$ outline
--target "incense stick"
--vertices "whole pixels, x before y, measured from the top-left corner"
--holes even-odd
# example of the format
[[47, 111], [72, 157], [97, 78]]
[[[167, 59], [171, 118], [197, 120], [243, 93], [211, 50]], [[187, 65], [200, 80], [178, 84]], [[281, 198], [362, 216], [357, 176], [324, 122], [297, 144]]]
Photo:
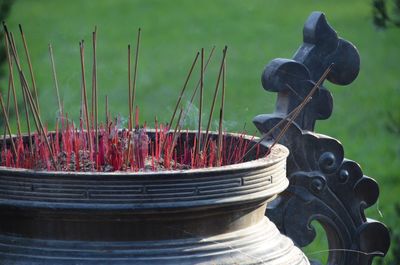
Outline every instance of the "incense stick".
[[129, 114], [129, 121], [128, 125], [129, 131], [131, 131], [133, 126], [133, 116], [132, 96], [132, 92], [131, 73], [131, 47], [129, 43], [128, 48], [128, 96]]
[[108, 99], [108, 95], [106, 95], [105, 98], [105, 112], [106, 124], [106, 128], [108, 128], [109, 122], [109, 106]]
[[97, 26], [92, 34], [93, 34], [93, 72], [94, 102], [94, 117], [95, 137], [96, 135], [95, 142], [95, 149], [97, 155], [99, 148], [99, 144], [98, 117], [98, 97], [97, 76]]
[[18, 157], [17, 158], [17, 153], [16, 148], [14, 143], [13, 138], [11, 131], [8, 117], [4, 104], [1, 92], [0, 95], [0, 102], [4, 117], [6, 125], [6, 127], [10, 137], [11, 147], [12, 145], [12, 151], [14, 155], [15, 160], [17, 161]]
[[[178, 100], [175, 106], [175, 108], [172, 116], [170, 122], [166, 125], [168, 126], [167, 128], [169, 132], [176, 114], [177, 108], [178, 108], [181, 101], [183, 95], [186, 89], [187, 85], [192, 73], [197, 61], [199, 56], [199, 52], [198, 51], [185, 80], [185, 82], [178, 98]], [[162, 145], [161, 150], [164, 150], [166, 142], [165, 140]], [[183, 111], [181, 108], [181, 113], [178, 115], [181, 117]], [[177, 122], [179, 124], [180, 122], [179, 118]], [[193, 95], [192, 100], [194, 97]]]
[[[11, 49], [13, 57], [17, 67], [20, 80], [22, 93], [25, 95], [27, 95], [25, 92], [25, 83], [28, 87], [26, 79], [22, 71], [20, 63], [19, 58], [15, 45], [14, 39], [12, 33], [9, 33], [7, 28], [3, 21], [3, 26], [6, 34], [9, 46]], [[42, 132], [40, 128], [38, 119], [35, 114], [33, 105], [35, 105], [34, 101], [32, 106], [29, 98], [27, 97], [29, 105], [31, 109], [33, 115], [36, 128], [39, 134], [43, 133]]]
[[9, 109], [11, 94], [11, 77], [9, 73], [8, 85], [7, 94], [7, 98], [6, 107], [7, 113], [9, 113]]
[[[95, 62], [95, 54], [94, 47], [91, 47], [93, 48], [92, 67], [92, 78], [91, 97], [91, 105], [90, 114], [92, 130], [94, 130], [94, 121], [95, 95], [95, 83], [96, 81], [94, 80], [95, 76], [94, 77], [95, 68], [94, 70], [95, 65], [94, 60]], [[92, 45], [94, 46], [94, 35], [95, 33], [93, 30], [92, 35]], [[96, 25], [95, 27], [95, 31], [96, 31]]]
[[[131, 63], [131, 49], [128, 45], [128, 75], [129, 131], [123, 130], [121, 134], [119, 130], [121, 119], [111, 122], [107, 95], [105, 105], [107, 128], [105, 132], [98, 122], [97, 51], [97, 28], [93, 32], [92, 98], [88, 100], [85, 67], [84, 41], [80, 42], [81, 84], [81, 118], [79, 126], [72, 125], [71, 130], [67, 119], [67, 129], [62, 122], [61, 132], [57, 121], [56, 134], [49, 134], [44, 126], [40, 115], [38, 95], [35, 91], [36, 85], [31, 65], [30, 70], [32, 82], [28, 83], [21, 66], [23, 62], [19, 60], [16, 46], [11, 34], [5, 28], [8, 39], [6, 43], [10, 45], [8, 49], [8, 56], [11, 66], [15, 62], [21, 84], [22, 93], [24, 97], [25, 113], [29, 124], [29, 107], [33, 116], [39, 137], [34, 136], [29, 138], [35, 145], [29, 144], [32, 152], [32, 145], [37, 153], [27, 156], [27, 145], [12, 136], [10, 125], [8, 128], [11, 140], [14, 144], [13, 156], [17, 158], [15, 163], [12, 158], [8, 139], [5, 147], [7, 158], [6, 166], [14, 166], [26, 168], [42, 168], [42, 164], [38, 165], [36, 160], [46, 162], [48, 171], [59, 167], [64, 171], [74, 170], [85, 171], [89, 168], [96, 171], [109, 170], [125, 170], [124, 163], [126, 151], [126, 144], [128, 140], [128, 157], [130, 149], [134, 148], [133, 156], [126, 160], [128, 166], [134, 171], [149, 169], [148, 164], [151, 157], [152, 170], [156, 170], [158, 166], [173, 169], [190, 167], [196, 168], [227, 164], [226, 153], [221, 152], [225, 145], [223, 138], [223, 122], [225, 91], [226, 57], [227, 48], [225, 45], [212, 100], [211, 109], [206, 129], [204, 136], [202, 132], [204, 104], [205, 73], [214, 51], [214, 46], [205, 62], [204, 48], [196, 54], [181, 90], [170, 121], [166, 126], [160, 125], [160, 132], [159, 136], [156, 128], [156, 142], [152, 141], [152, 136], [146, 134], [146, 122], [143, 129], [138, 130], [131, 135], [135, 118], [135, 127], [139, 129], [139, 109], [135, 103], [141, 31], [139, 27], [137, 39], [134, 70], [134, 74], [132, 78]], [[199, 97], [198, 129], [189, 140], [187, 132], [186, 141], [180, 136], [184, 118], [187, 114], [182, 106], [182, 99], [201, 54], [200, 77], [194, 90], [189, 107], [190, 108], [196, 95], [197, 90], [200, 90]], [[222, 87], [221, 106], [219, 110], [218, 144], [215, 143], [215, 138], [209, 137], [212, 119], [222, 80]], [[49, 43], [49, 51], [60, 116], [64, 112], [60, 95], [52, 46]], [[246, 150], [248, 144], [241, 135], [238, 144], [238, 151], [232, 155], [228, 153], [235, 163]], [[162, 138], [166, 138], [165, 157], [160, 162], [160, 143]], [[21, 34], [24, 41], [25, 55], [30, 57], [24, 34], [20, 25]], [[2, 111], [8, 116], [8, 112], [4, 107], [4, 101], [1, 97]], [[14, 79], [10, 75], [9, 80], [9, 86], [10, 96], [12, 88], [11, 83]], [[173, 134], [168, 134], [175, 124]], [[135, 145], [130, 146], [131, 136]], [[49, 165], [51, 156], [53, 166]], [[179, 115], [176, 114], [180, 107]], [[99, 138], [99, 132], [103, 134]], [[147, 149], [150, 148], [150, 156]], [[94, 143], [94, 132], [96, 142]]]
[[199, 156], [201, 152], [201, 134], [202, 114], [203, 96], [204, 76], [204, 48], [202, 48], [201, 51], [201, 59], [200, 78], [200, 87], [199, 102], [199, 106], [198, 125], [198, 136], [196, 150], [196, 155]]
[[49, 54], [51, 62], [53, 77], [54, 82], [56, 90], [57, 99], [59, 110], [59, 115], [62, 116], [62, 106], [59, 93], [59, 89], [57, 77], [55, 65], [52, 46], [50, 43], [48, 46], [49, 50]]
[[[186, 112], [185, 112], [183, 117], [182, 120], [185, 121], [188, 113], [189, 113], [191, 107], [193, 103], [195, 97], [197, 93], [198, 89], [200, 85], [200, 77], [199, 79], [194, 90], [190, 99], [188, 108]], [[215, 50], [215, 46], [213, 46], [211, 50], [205, 65], [204, 68], [204, 74], [206, 71], [208, 66], [211, 59], [213, 55]]]
[[8, 37], [5, 33], [5, 43], [6, 53], [9, 71], [11, 84], [11, 88], [13, 96], [14, 106], [16, 117], [17, 124], [17, 128], [18, 136], [21, 137], [21, 127], [19, 115], [18, 105], [16, 92], [15, 87], [14, 79], [13, 70], [12, 66], [10, 53], [9, 46], [8, 41], [9, 43]]
[[[7, 94], [7, 99], [6, 108], [7, 114], [9, 113], [9, 109], [11, 93], [11, 76], [9, 75], [8, 89]], [[5, 150], [6, 146], [6, 142], [5, 139], [7, 135], [7, 128], [4, 128], [3, 139], [3, 147]]]
[[[31, 148], [31, 152], [33, 151], [32, 148], [33, 144], [32, 143], [32, 139], [30, 131], [30, 123], [28, 111], [28, 104], [29, 104], [37, 131], [40, 136], [43, 132], [40, 126], [38, 118], [35, 114], [35, 111], [33, 105], [35, 105], [35, 101], [31, 104], [30, 98], [29, 100], [25, 87], [25, 84], [27, 88], [28, 86], [25, 76], [24, 75], [21, 68], [19, 57], [14, 40], [13, 35], [11, 32], [9, 33], [6, 26], [4, 22], [3, 21], [3, 26], [6, 34], [7, 36], [8, 43], [11, 49], [13, 57], [17, 67], [20, 80], [21, 88], [24, 99], [25, 109], [25, 114], [27, 118], [28, 133], [30, 146]], [[50, 148], [48, 141], [46, 141], [47, 147]], [[29, 88], [28, 89], [30, 95], [30, 91]]]
[[194, 60], [193, 61], [189, 71], [187, 75], [183, 86], [174, 109], [173, 114], [171, 118], [169, 123], [167, 124], [170, 129], [171, 127], [176, 114], [176, 112], [182, 99], [182, 97], [185, 91], [190, 78], [197, 61], [199, 56], [199, 52], [197, 52]]
[[132, 93], [131, 73], [131, 47], [129, 43], [128, 45], [128, 109], [129, 113], [128, 130], [129, 135], [128, 136], [128, 145], [126, 158], [125, 163], [126, 167], [128, 167], [129, 160], [131, 151], [131, 134], [133, 126], [133, 118]]
[[180, 127], [179, 120], [181, 119], [182, 111], [183, 113], [183, 108], [181, 108], [178, 118], [178, 122], [176, 124], [172, 137], [172, 141], [169, 152], [168, 151], [167, 155], [171, 155], [171, 160], [172, 158], [172, 156], [174, 147], [176, 140], [177, 133], [178, 131], [178, 127], [180, 132]]
[[31, 154], [33, 154], [33, 145], [31, 133], [31, 129], [30, 122], [28, 106], [26, 95], [24, 91], [25, 90], [22, 90], [24, 106], [26, 122], [27, 124], [27, 130], [29, 142], [29, 149]]
[[320, 86], [330, 72], [334, 64], [332, 63], [325, 71], [310, 92], [306, 97], [301, 103], [299, 109], [294, 113], [280, 133], [275, 139], [275, 140], [269, 148], [270, 151], [279, 141], [283, 136], [291, 124], [297, 117], [306, 104], [309, 102], [312, 96]]
[[[266, 133], [263, 136], [263, 137], [258, 140], [243, 156], [239, 161], [241, 161], [257, 146], [268, 137], [278, 128], [284, 123], [284, 122], [289, 121], [290, 118], [301, 109], [301, 105], [300, 104], [288, 114], [275, 125]], [[308, 100], [310, 100], [309, 98]]]
[[141, 36], [141, 28], [138, 29], [137, 38], [136, 48], [135, 59], [134, 72], [133, 79], [132, 94], [132, 98], [131, 103], [133, 108], [135, 105], [136, 92], [137, 74], [137, 70], [138, 66], [139, 52]]
[[[27, 86], [27, 82], [25, 77], [22, 71], [18, 54], [12, 33], [7, 31], [8, 30], [4, 22], [3, 21], [3, 26], [6, 34], [9, 46], [11, 48], [12, 54], [18, 70], [18, 73], [20, 78], [21, 88], [24, 95], [24, 93], [25, 88], [25, 83]], [[30, 105], [33, 114], [36, 127], [39, 134], [41, 133], [39, 122], [36, 116], [35, 116], [33, 107]], [[30, 103], [29, 101], [28, 99], [28, 103]]]
[[49, 151], [53, 165], [56, 170], [58, 169], [58, 166], [55, 159], [53, 150], [51, 146], [47, 137], [47, 134], [45, 130], [39, 114], [33, 97], [30, 90], [29, 89], [26, 79], [22, 71], [23, 70], [19, 70], [21, 82], [22, 83], [21, 85], [24, 90], [24, 93], [26, 93], [31, 110], [34, 117], [35, 123], [37, 126], [37, 132], [41, 131], [41, 135], [42, 135], [45, 141], [47, 147]]
[[320, 86], [322, 83], [324, 81], [334, 65], [333, 62], [325, 71], [321, 77], [313, 87], [309, 93], [299, 105], [288, 114], [287, 114], [285, 118], [280, 121], [272, 128], [256, 143], [245, 153], [239, 161], [243, 161], [243, 160], [252, 150], [269, 136], [279, 127], [286, 121], [287, 121], [286, 125], [284, 127], [275, 139], [274, 141], [268, 149], [271, 150], [273, 146], [275, 146], [279, 141], [292, 123], [300, 113], [301, 111], [305, 106], [311, 100], [313, 95]]
[[225, 59], [226, 57], [227, 47], [226, 45], [223, 51], [223, 55], [220, 67], [216, 84], [216, 89], [215, 87], [213, 98], [211, 107], [208, 121], [206, 129], [205, 138], [205, 143], [203, 147], [204, 148], [203, 151], [206, 150], [207, 150], [208, 141], [208, 137], [212, 119], [213, 114], [216, 100], [219, 88], [219, 85], [221, 77], [223, 70]]
[[78, 43], [80, 44], [80, 52], [81, 70], [82, 78], [83, 100], [84, 114], [85, 116], [87, 133], [89, 150], [90, 154], [92, 151], [92, 140], [90, 134], [90, 127], [89, 123], [90, 123], [89, 119], [87, 103], [86, 83], [85, 76], [85, 72], [84, 53], [84, 43], [82, 39], [82, 42]]
[[220, 166], [222, 163], [221, 159], [222, 157], [221, 153], [222, 151], [222, 133], [223, 127], [222, 129], [223, 123], [225, 99], [225, 86], [226, 66], [226, 58], [225, 61], [223, 65], [222, 79], [222, 83], [221, 102], [219, 120], [218, 133], [217, 152], [217, 166]]
[[[13, 77], [11, 77], [11, 73], [9, 73], [8, 84], [7, 94], [7, 98], [6, 107], [7, 113], [9, 113], [10, 100], [11, 96], [11, 84], [13, 80]], [[10, 53], [9, 52], [9, 50], [7, 37], [5, 34], [5, 39], [4, 37], [6, 52]], [[4, 128], [4, 132], [5, 136], [7, 132], [6, 129], [7, 128]], [[10, 57], [11, 63], [12, 66], [13, 64], [13, 62]]]
[[25, 52], [27, 59], [28, 65], [32, 83], [32, 87], [34, 92], [34, 97], [36, 101], [36, 103], [38, 110], [39, 115], [40, 113], [40, 109], [39, 105], [38, 94], [36, 86], [35, 78], [34, 77], [33, 68], [32, 66], [28, 48], [27, 45], [24, 32], [23, 32], [21, 24], [19, 24], [19, 27], [22, 39]]
[[[11, 85], [13, 91], [14, 97], [14, 104], [17, 106], [15, 86], [13, 74], [13, 64], [11, 58], [10, 52], [10, 48], [12, 49], [13, 53], [15, 53], [17, 57], [17, 58], [19, 62], [17, 51], [15, 47], [15, 44], [13, 36], [11, 34], [11, 40], [9, 39], [7, 34], [5, 34], [5, 39], [6, 43], [5, 44], [7, 52], [7, 58], [9, 61], [10, 81], [9, 88], [9, 90]], [[25, 112], [25, 116], [27, 125], [27, 130], [29, 142], [29, 148], [31, 155], [33, 152], [33, 146], [31, 134], [30, 121], [29, 116], [29, 112], [27, 104], [26, 96], [23, 88], [21, 87], [23, 98]], [[16, 108], [16, 113], [18, 128], [21, 128], [19, 119], [18, 108]], [[10, 95], [8, 92], [7, 105], [7, 110], [8, 112], [9, 105]], [[20, 129], [18, 129], [19, 137], [21, 137], [21, 134]], [[11, 48], [9, 44], [9, 43], [11, 42], [12, 43]]]

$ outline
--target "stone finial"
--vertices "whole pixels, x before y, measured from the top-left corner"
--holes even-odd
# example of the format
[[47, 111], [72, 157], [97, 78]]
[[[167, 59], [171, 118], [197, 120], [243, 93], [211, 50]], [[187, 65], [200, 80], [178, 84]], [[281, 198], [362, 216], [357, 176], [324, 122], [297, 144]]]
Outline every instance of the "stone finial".
[[[278, 96], [275, 113], [283, 117], [290, 113], [294, 108], [298, 106], [322, 75], [329, 65], [334, 64], [332, 70], [328, 75], [326, 79], [335, 84], [342, 85], [350, 84], [357, 77], [360, 66], [360, 60], [358, 52], [354, 45], [347, 41], [338, 37], [335, 31], [327, 22], [324, 14], [320, 12], [313, 12], [307, 20], [304, 26], [303, 33], [303, 43], [297, 51], [292, 59], [273, 59], [266, 67], [261, 78], [263, 87], [268, 91], [277, 92]], [[314, 130], [316, 120], [320, 120], [329, 118], [332, 112], [333, 104], [332, 95], [325, 87], [321, 87], [303, 111], [296, 120], [297, 125], [306, 130]], [[260, 126], [268, 117], [263, 115], [256, 117], [255, 122]]]
[[[333, 108], [333, 100], [331, 94], [322, 84], [301, 113], [290, 126], [279, 142], [291, 150], [287, 162], [287, 175], [290, 181], [289, 187], [267, 206], [267, 216], [277, 225], [281, 232], [287, 235], [300, 247], [308, 246], [315, 238], [317, 232], [312, 226], [311, 221], [318, 221], [325, 230], [330, 248], [328, 264], [348, 265], [353, 264], [370, 265], [374, 256], [383, 256], [387, 253], [390, 243], [389, 231], [384, 224], [365, 217], [364, 209], [370, 207], [377, 201], [379, 194], [379, 186], [373, 179], [365, 176], [357, 163], [344, 157], [344, 148], [338, 140], [313, 132], [316, 120], [329, 118]], [[278, 94], [275, 112], [271, 114], [262, 114], [254, 118], [254, 123], [261, 133], [267, 133], [301, 103], [328, 67], [334, 63], [332, 70], [326, 78], [329, 82], [340, 85], [348, 85], [357, 77], [360, 66], [359, 55], [356, 48], [349, 42], [338, 37], [335, 31], [327, 22], [324, 14], [320, 12], [313, 12], [305, 23], [303, 33], [303, 43], [297, 51], [292, 59], [274, 59], [266, 67], [262, 75], [262, 84], [265, 89]], [[277, 137], [279, 129], [270, 134], [272, 139]], [[311, 264], [320, 264], [317, 260]]]
[[330, 64], [334, 63], [335, 66], [326, 79], [335, 84], [342, 85], [347, 85], [354, 81], [359, 73], [360, 65], [360, 58], [357, 50], [351, 42], [338, 37], [336, 32], [328, 23], [324, 14], [320, 12], [313, 12], [306, 21], [303, 31], [303, 43], [294, 55], [293, 59], [305, 65], [310, 70], [312, 81], [317, 81], [321, 76], [324, 71]]

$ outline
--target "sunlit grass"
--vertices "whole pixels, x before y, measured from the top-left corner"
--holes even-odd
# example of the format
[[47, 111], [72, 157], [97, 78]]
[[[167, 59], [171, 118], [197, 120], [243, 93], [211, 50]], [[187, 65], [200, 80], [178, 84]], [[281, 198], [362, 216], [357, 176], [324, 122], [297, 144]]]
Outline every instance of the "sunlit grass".
[[[127, 117], [127, 44], [134, 44], [137, 27], [143, 27], [142, 47], [140, 57], [137, 102], [141, 110], [141, 122], [146, 121], [151, 124], [156, 115], [160, 121], [168, 120], [190, 64], [197, 50], [202, 47], [209, 49], [216, 44], [218, 52], [207, 76], [205, 96], [207, 107], [210, 103], [218, 62], [225, 44], [229, 45], [226, 109], [226, 123], [232, 131], [241, 130], [246, 122], [249, 133], [256, 132], [250, 121], [256, 114], [273, 112], [275, 95], [262, 90], [259, 78], [265, 64], [275, 57], [290, 58], [300, 44], [303, 23], [312, 10], [325, 11], [329, 21], [341, 36], [351, 41], [358, 47], [361, 57], [361, 71], [357, 80], [347, 88], [326, 84], [334, 94], [335, 106], [333, 115], [329, 120], [318, 123], [318, 131], [337, 138], [344, 144], [347, 157], [354, 159], [363, 166], [364, 173], [377, 179], [381, 187], [380, 208], [383, 218], [374, 207], [367, 213], [391, 225], [395, 225], [392, 205], [400, 191], [399, 137], [388, 133], [385, 126], [387, 112], [399, 107], [400, 101], [400, 51], [400, 33], [397, 28], [379, 32], [372, 26], [370, 1], [289, 1], [285, 0], [231, 1], [214, 0], [196, 1], [153, 1], [85, 1], [17, 0], [14, 5], [7, 23], [20, 42], [17, 30], [18, 23], [22, 24], [26, 33], [38, 84], [43, 119], [52, 127], [56, 117], [57, 106], [47, 47], [49, 41], [53, 45], [61, 92], [66, 111], [75, 119], [79, 116], [80, 95], [79, 40], [84, 39], [89, 43], [92, 30], [96, 24], [98, 28], [98, 81], [100, 105], [103, 106], [105, 94], [109, 96], [112, 113]], [[3, 76], [0, 85], [4, 92], [7, 77]], [[90, 49], [87, 49], [87, 61], [90, 62]]]

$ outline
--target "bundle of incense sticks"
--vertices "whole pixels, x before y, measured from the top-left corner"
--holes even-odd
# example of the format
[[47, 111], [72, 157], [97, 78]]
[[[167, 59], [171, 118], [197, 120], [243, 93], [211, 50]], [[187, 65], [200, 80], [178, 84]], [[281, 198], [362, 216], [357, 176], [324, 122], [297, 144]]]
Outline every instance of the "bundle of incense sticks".
[[[155, 118], [154, 129], [148, 129], [146, 124], [139, 126], [139, 109], [135, 103], [136, 97], [138, 65], [141, 35], [141, 28], [138, 29], [132, 79], [131, 46], [128, 44], [128, 109], [129, 115], [128, 128], [119, 130], [121, 122], [119, 118], [111, 119], [107, 96], [105, 106], [106, 120], [99, 123], [98, 116], [97, 66], [97, 27], [92, 34], [92, 50], [93, 54], [92, 71], [91, 103], [89, 108], [85, 71], [85, 44], [83, 40], [79, 43], [79, 50], [81, 66], [81, 93], [82, 97], [81, 116], [78, 125], [70, 121], [63, 109], [63, 104], [60, 97], [52, 46], [49, 44], [49, 52], [58, 105], [59, 116], [54, 130], [50, 131], [42, 122], [35, 78], [27, 44], [21, 25], [19, 26], [27, 64], [29, 68], [30, 83], [21, 67], [21, 59], [17, 51], [13, 34], [9, 31], [3, 22], [9, 73], [9, 82], [6, 103], [0, 93], [0, 104], [4, 119], [5, 127], [1, 149], [1, 166], [39, 170], [58, 171], [96, 171], [100, 172], [121, 171], [145, 171], [178, 170], [221, 166], [239, 163], [245, 161], [247, 156], [252, 152], [252, 159], [264, 157], [269, 151], [260, 152], [260, 143], [266, 136], [256, 142], [246, 136], [244, 132], [233, 137], [224, 131], [223, 127], [227, 46], [223, 50], [207, 124], [204, 131], [202, 127], [204, 77], [216, 47], [212, 48], [206, 61], [204, 49], [197, 53], [191, 65], [179, 95], [170, 121], [164, 125]], [[272, 146], [276, 144], [304, 106], [308, 103], [312, 95], [326, 77], [330, 68], [295, 111], [288, 115], [285, 126], [276, 125], [281, 131]], [[198, 125], [196, 132], [181, 128], [197, 95], [199, 104]], [[22, 135], [21, 122], [17, 100], [13, 68], [17, 68], [17, 75], [21, 84], [27, 133]], [[199, 78], [190, 98], [189, 109], [182, 108], [182, 99], [199, 60], [200, 60]], [[212, 118], [220, 88], [221, 88], [218, 133], [210, 134]], [[14, 104], [17, 126], [16, 136], [11, 130], [8, 116], [11, 98]], [[32, 119], [36, 130], [30, 128]], [[177, 112], [178, 116], [175, 122]]]

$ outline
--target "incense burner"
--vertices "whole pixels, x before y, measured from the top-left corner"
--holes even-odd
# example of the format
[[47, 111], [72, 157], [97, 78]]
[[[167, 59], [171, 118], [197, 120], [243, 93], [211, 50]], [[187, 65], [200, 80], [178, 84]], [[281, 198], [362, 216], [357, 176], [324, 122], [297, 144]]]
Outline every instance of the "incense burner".
[[[267, 260], [271, 264], [309, 264], [299, 249], [295, 247], [290, 239], [280, 234], [275, 225], [264, 215], [267, 203], [287, 187], [286, 162], [288, 151], [284, 146], [277, 145], [267, 157], [234, 165], [205, 169], [156, 172], [129, 173], [123, 172], [101, 173], [43, 172], [19, 169], [0, 168], [0, 260], [5, 264], [114, 264], [264, 264]], [[262, 151], [266, 152], [266, 147], [262, 145]]]

